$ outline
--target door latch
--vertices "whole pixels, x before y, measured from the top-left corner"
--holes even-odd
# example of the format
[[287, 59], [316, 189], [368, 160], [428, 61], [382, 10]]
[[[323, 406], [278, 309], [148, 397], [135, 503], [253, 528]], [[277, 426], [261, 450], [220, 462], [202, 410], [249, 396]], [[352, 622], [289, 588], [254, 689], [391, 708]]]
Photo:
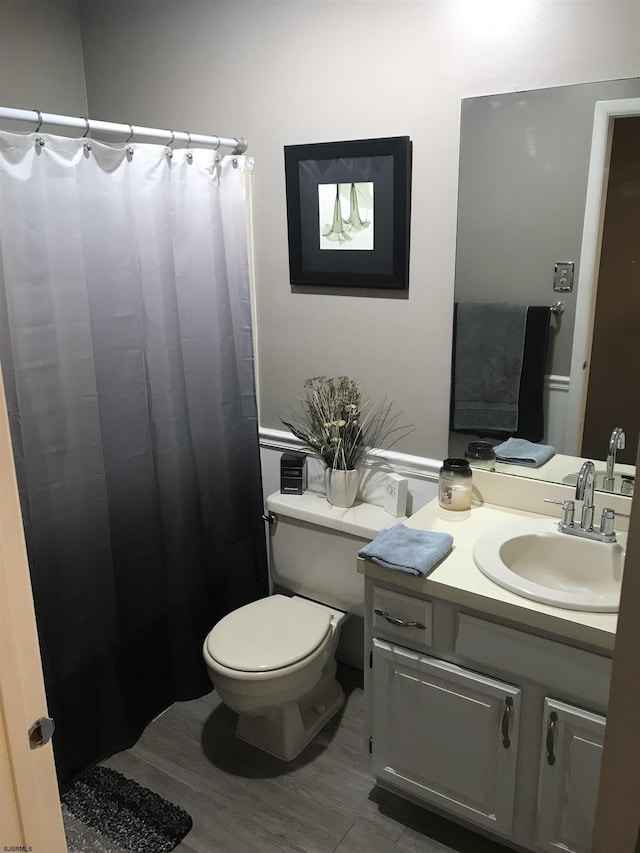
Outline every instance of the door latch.
[[28, 733], [30, 746], [32, 750], [46, 745], [52, 738], [55, 728], [55, 724], [53, 719], [48, 717], [42, 717], [35, 722], [30, 728]]

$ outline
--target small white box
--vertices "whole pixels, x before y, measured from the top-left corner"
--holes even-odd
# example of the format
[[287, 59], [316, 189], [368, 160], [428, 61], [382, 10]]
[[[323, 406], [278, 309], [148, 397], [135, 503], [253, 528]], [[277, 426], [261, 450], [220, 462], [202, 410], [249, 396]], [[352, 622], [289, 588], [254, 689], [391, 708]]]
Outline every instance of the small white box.
[[406, 510], [408, 490], [408, 479], [395, 474], [386, 474], [384, 490], [384, 510], [394, 517], [398, 517], [406, 515]]

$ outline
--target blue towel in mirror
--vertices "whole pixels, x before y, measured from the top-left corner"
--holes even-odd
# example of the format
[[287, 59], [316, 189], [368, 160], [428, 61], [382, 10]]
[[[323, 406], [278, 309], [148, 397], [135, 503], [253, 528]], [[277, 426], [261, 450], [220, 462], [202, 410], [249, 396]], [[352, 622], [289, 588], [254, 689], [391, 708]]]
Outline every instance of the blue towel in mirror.
[[511, 437], [506, 441], [494, 447], [496, 457], [496, 461], [520, 465], [527, 467], [538, 468], [549, 460], [555, 453], [555, 448], [549, 445], [533, 443], [525, 439]]
[[453, 543], [453, 537], [447, 533], [412, 529], [399, 522], [390, 528], [383, 530], [378, 536], [359, 551], [358, 555], [388, 569], [398, 570], [418, 576], [424, 576], [434, 568], [451, 550]]

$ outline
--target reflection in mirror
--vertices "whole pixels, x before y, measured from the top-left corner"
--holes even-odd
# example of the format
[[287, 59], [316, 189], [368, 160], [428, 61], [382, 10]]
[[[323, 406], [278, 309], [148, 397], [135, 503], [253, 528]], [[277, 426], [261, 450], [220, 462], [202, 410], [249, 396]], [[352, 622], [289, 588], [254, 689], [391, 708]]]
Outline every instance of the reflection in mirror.
[[[462, 101], [458, 222], [455, 286], [456, 314], [462, 303], [502, 304], [550, 307], [560, 299], [565, 309], [563, 315], [550, 315], [543, 374], [543, 434], [524, 434], [529, 440], [553, 446], [558, 453], [538, 468], [497, 463], [504, 472], [568, 483], [585, 457], [596, 461], [599, 489], [628, 491], [634, 469], [640, 423], [640, 397], [635, 390], [640, 350], [634, 350], [640, 313], [640, 260], [636, 236], [640, 226], [640, 117], [615, 118], [610, 173], [616, 179], [609, 185], [602, 237], [593, 285], [598, 288], [595, 315], [588, 319], [594, 330], [586, 410], [581, 410], [580, 437], [566, 434], [576, 304], [588, 297], [591, 284], [579, 275], [595, 103], [640, 97], [640, 79], [630, 79], [474, 98]], [[454, 428], [454, 387], [449, 455], [462, 456], [469, 441], [486, 438], [496, 445], [515, 432]], [[559, 294], [553, 290], [555, 264], [575, 262], [574, 289]], [[606, 478], [611, 433], [620, 425], [626, 431], [626, 448], [616, 448], [615, 478]], [[615, 342], [623, 344], [614, 364], [595, 368], [599, 353], [611, 352]]]

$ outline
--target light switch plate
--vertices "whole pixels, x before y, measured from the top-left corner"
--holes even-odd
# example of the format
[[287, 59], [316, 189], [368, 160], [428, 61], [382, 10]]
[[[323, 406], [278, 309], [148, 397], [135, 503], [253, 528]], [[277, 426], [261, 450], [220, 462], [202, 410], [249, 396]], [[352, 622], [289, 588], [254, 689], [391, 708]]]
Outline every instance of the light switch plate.
[[406, 515], [406, 511], [408, 490], [408, 479], [395, 474], [385, 474], [386, 478], [384, 488], [384, 510], [394, 517], [400, 517]]
[[554, 270], [553, 289], [556, 292], [570, 292], [573, 290], [574, 270], [575, 265], [574, 262], [556, 262]]

